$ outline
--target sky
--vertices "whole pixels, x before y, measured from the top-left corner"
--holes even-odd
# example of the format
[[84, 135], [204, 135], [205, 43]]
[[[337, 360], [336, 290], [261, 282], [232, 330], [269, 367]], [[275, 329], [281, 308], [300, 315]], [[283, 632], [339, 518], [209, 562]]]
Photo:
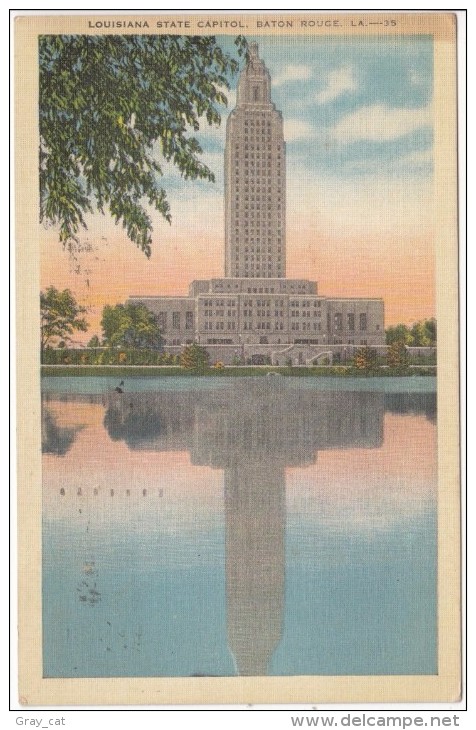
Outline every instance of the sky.
[[[385, 301], [385, 326], [401, 322], [409, 323], [435, 315], [434, 273], [433, 135], [432, 130], [433, 44], [430, 36], [354, 37], [249, 37], [259, 43], [259, 53], [271, 73], [273, 102], [283, 115], [287, 168], [287, 277], [316, 280], [320, 295], [337, 296], [382, 297]], [[89, 310], [90, 330], [77, 341], [98, 333], [103, 304], [124, 302], [130, 295], [186, 294], [190, 280], [223, 276], [224, 264], [223, 160], [226, 116], [235, 103], [236, 78], [219, 129], [203, 124], [197, 136], [204, 151], [202, 159], [215, 172], [216, 183], [184, 181], [175, 170], [165, 164], [163, 182], [171, 203], [172, 226], [154, 213], [153, 255], [149, 261], [127, 238], [122, 228], [103, 215], [88, 216], [88, 230], [82, 234], [82, 244], [90, 248], [73, 261], [60, 245], [56, 229], [40, 227], [41, 253], [41, 286], [69, 287]], [[232, 52], [232, 37], [218, 37], [219, 42]]]

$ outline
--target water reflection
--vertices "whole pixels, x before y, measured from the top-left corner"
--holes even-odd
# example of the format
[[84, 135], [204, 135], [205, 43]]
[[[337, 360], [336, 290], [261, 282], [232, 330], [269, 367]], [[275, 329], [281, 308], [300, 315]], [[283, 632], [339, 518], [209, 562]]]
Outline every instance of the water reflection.
[[54, 415], [46, 406], [42, 407], [41, 420], [42, 448], [42, 453], [47, 453], [54, 454], [58, 456], [65, 456], [70, 449], [75, 439], [77, 434], [81, 427], [60, 427]]
[[281, 388], [263, 381], [259, 383], [245, 383], [214, 392], [181, 392], [133, 394], [125, 398], [109, 397], [104, 423], [111, 438], [124, 440], [131, 449], [188, 450], [193, 464], [223, 469], [226, 537], [226, 585], [228, 641], [239, 675], [267, 675], [270, 659], [282, 635], [284, 595], [286, 502], [285, 495], [285, 467], [301, 467], [314, 463], [318, 451], [323, 449], [374, 448], [381, 446], [383, 438], [384, 395], [379, 393], [306, 392]]
[[[172, 451], [189, 452], [192, 464], [224, 470], [225, 561], [228, 645], [234, 657], [236, 672], [241, 675], [265, 675], [269, 673], [271, 659], [282, 637], [284, 616], [285, 578], [286, 469], [316, 464], [320, 450], [379, 449], [384, 442], [384, 412], [423, 414], [433, 422], [436, 414], [435, 394], [421, 393], [341, 392], [300, 389], [293, 384], [257, 381], [236, 381], [215, 389], [198, 391], [192, 386], [153, 392], [97, 395], [73, 394], [61, 397], [62, 401], [101, 405], [104, 409], [103, 424], [111, 441], [123, 441], [131, 452]], [[44, 452], [61, 455], [67, 452], [74, 440], [75, 429], [59, 429], [48, 405], [51, 396], [44, 396]], [[101, 595], [92, 575], [83, 575], [77, 589], [81, 601], [100, 602]]]

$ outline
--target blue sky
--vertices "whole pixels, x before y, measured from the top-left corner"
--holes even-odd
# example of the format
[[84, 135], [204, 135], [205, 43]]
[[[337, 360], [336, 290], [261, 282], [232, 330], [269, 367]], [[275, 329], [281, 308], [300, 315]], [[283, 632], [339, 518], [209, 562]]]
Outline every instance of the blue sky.
[[[272, 80], [272, 97], [277, 109], [283, 111], [288, 167], [303, 166], [317, 173], [348, 179], [363, 175], [427, 177], [431, 174], [432, 135], [431, 116], [433, 45], [431, 36], [366, 38], [288, 37], [248, 37], [259, 43], [260, 54], [270, 71]], [[205, 152], [223, 153], [224, 131], [224, 125], [220, 131], [200, 133]], [[222, 44], [231, 48], [231, 38], [219, 38]], [[234, 104], [235, 96], [230, 95], [230, 109]]]
[[[287, 156], [287, 206], [299, 219], [319, 209], [321, 230], [339, 234], [339, 221], [346, 221], [355, 231], [382, 230], [399, 224], [404, 220], [419, 227], [430, 225], [433, 217], [432, 200], [433, 135], [432, 125], [433, 61], [433, 40], [431, 36], [333, 37], [249, 36], [248, 41], [258, 41], [260, 54], [271, 73], [273, 103], [283, 114]], [[164, 179], [173, 211], [179, 205], [182, 212], [198, 205], [221, 211], [223, 198], [223, 171], [226, 117], [236, 103], [236, 77], [228, 94], [229, 106], [224, 111], [220, 128], [210, 128], [205, 122], [197, 136], [204, 150], [202, 158], [215, 174], [217, 184], [193, 181], [184, 182], [170, 165], [164, 166]], [[235, 49], [232, 37], [218, 36], [219, 43], [234, 54]]]

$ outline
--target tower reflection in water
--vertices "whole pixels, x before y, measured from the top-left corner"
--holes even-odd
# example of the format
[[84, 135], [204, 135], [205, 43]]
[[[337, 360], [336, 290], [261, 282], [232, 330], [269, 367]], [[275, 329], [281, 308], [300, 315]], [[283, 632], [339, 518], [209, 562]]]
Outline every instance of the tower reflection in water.
[[286, 468], [303, 467], [315, 462], [319, 449], [378, 448], [383, 441], [384, 394], [368, 392], [328, 392], [300, 389], [287, 382], [275, 383], [262, 378], [258, 381], [223, 383], [223, 388], [154, 392], [107, 396], [105, 422], [110, 438], [124, 440], [131, 450], [189, 450], [193, 464], [223, 469], [226, 536], [226, 587], [228, 642], [239, 675], [266, 675], [272, 655], [280, 640], [283, 628], [285, 574]]

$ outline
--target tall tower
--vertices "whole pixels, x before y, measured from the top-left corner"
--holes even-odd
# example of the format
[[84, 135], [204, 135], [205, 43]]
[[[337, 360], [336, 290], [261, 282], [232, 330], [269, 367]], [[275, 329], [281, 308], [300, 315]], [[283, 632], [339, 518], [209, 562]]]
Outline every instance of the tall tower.
[[225, 158], [225, 277], [274, 278], [286, 276], [285, 217], [285, 149], [282, 114], [275, 107], [271, 100], [271, 81], [269, 72], [258, 54], [258, 45], [253, 42], [250, 46], [250, 59], [239, 80], [236, 106], [227, 119]]

